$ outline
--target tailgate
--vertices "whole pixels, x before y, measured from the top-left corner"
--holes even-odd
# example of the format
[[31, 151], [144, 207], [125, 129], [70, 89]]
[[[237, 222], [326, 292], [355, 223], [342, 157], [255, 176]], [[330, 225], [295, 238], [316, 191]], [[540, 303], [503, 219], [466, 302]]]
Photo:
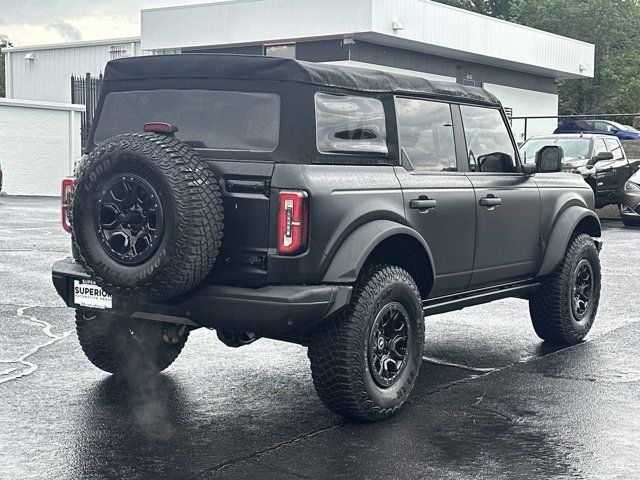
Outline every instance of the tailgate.
[[267, 258], [270, 234], [270, 185], [275, 163], [262, 161], [216, 160], [205, 159], [218, 178], [223, 196], [224, 216], [224, 230], [221, 250], [213, 269], [206, 282], [251, 287], [261, 286], [267, 283]]

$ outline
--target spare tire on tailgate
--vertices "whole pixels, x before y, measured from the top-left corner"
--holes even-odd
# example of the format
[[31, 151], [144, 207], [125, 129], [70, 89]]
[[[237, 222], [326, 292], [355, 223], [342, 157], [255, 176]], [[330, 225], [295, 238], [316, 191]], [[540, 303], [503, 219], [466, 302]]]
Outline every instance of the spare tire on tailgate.
[[118, 135], [96, 147], [84, 162], [78, 167], [72, 212], [73, 240], [80, 262], [97, 283], [109, 293], [137, 297], [148, 301], [168, 299], [186, 292], [198, 285], [208, 274], [214, 265], [221, 243], [223, 227], [223, 211], [220, 190], [215, 176], [190, 146], [172, 137], [148, 133]]

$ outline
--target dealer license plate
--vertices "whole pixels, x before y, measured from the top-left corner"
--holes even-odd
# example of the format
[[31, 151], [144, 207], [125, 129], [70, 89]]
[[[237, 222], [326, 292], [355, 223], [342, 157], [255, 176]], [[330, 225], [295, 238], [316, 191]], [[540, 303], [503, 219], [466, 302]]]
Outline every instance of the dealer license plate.
[[112, 309], [112, 296], [106, 292], [92, 281], [86, 280], [74, 280], [74, 287], [73, 291], [74, 299], [74, 304], [83, 307], [97, 309]]

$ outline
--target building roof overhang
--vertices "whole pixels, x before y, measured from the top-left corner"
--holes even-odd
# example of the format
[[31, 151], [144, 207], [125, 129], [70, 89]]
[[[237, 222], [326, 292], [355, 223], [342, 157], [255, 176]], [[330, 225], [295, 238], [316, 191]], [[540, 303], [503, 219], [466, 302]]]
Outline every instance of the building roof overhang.
[[594, 73], [595, 46], [591, 44], [426, 0], [295, 0], [231, 0], [207, 4], [147, 9], [142, 9], [142, 49], [151, 51], [180, 48], [284, 42], [329, 38], [349, 38], [518, 71], [559, 79], [592, 78]]

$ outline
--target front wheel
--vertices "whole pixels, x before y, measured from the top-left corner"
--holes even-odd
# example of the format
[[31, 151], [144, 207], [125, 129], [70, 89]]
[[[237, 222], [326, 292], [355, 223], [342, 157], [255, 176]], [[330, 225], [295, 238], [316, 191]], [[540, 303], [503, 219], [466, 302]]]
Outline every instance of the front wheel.
[[158, 373], [170, 366], [176, 360], [187, 340], [189, 333], [187, 326], [128, 318], [108, 313], [77, 309], [76, 314], [76, 329], [80, 344], [87, 358], [97, 367], [109, 373], [117, 374]]
[[592, 238], [585, 234], [580, 234], [571, 239], [564, 258], [556, 271], [543, 281], [541, 288], [530, 299], [529, 306], [534, 329], [540, 338], [551, 343], [563, 345], [574, 345], [582, 341], [591, 329], [596, 316], [599, 303], [601, 283], [601, 270], [598, 251]]
[[424, 319], [419, 291], [414, 281], [408, 272], [396, 266], [371, 266], [362, 273], [357, 283], [349, 306], [346, 310], [319, 327], [312, 337], [308, 352], [314, 384], [321, 401], [334, 412], [349, 418], [372, 421], [387, 417], [397, 412], [406, 401], [413, 388], [420, 369], [424, 339]]

